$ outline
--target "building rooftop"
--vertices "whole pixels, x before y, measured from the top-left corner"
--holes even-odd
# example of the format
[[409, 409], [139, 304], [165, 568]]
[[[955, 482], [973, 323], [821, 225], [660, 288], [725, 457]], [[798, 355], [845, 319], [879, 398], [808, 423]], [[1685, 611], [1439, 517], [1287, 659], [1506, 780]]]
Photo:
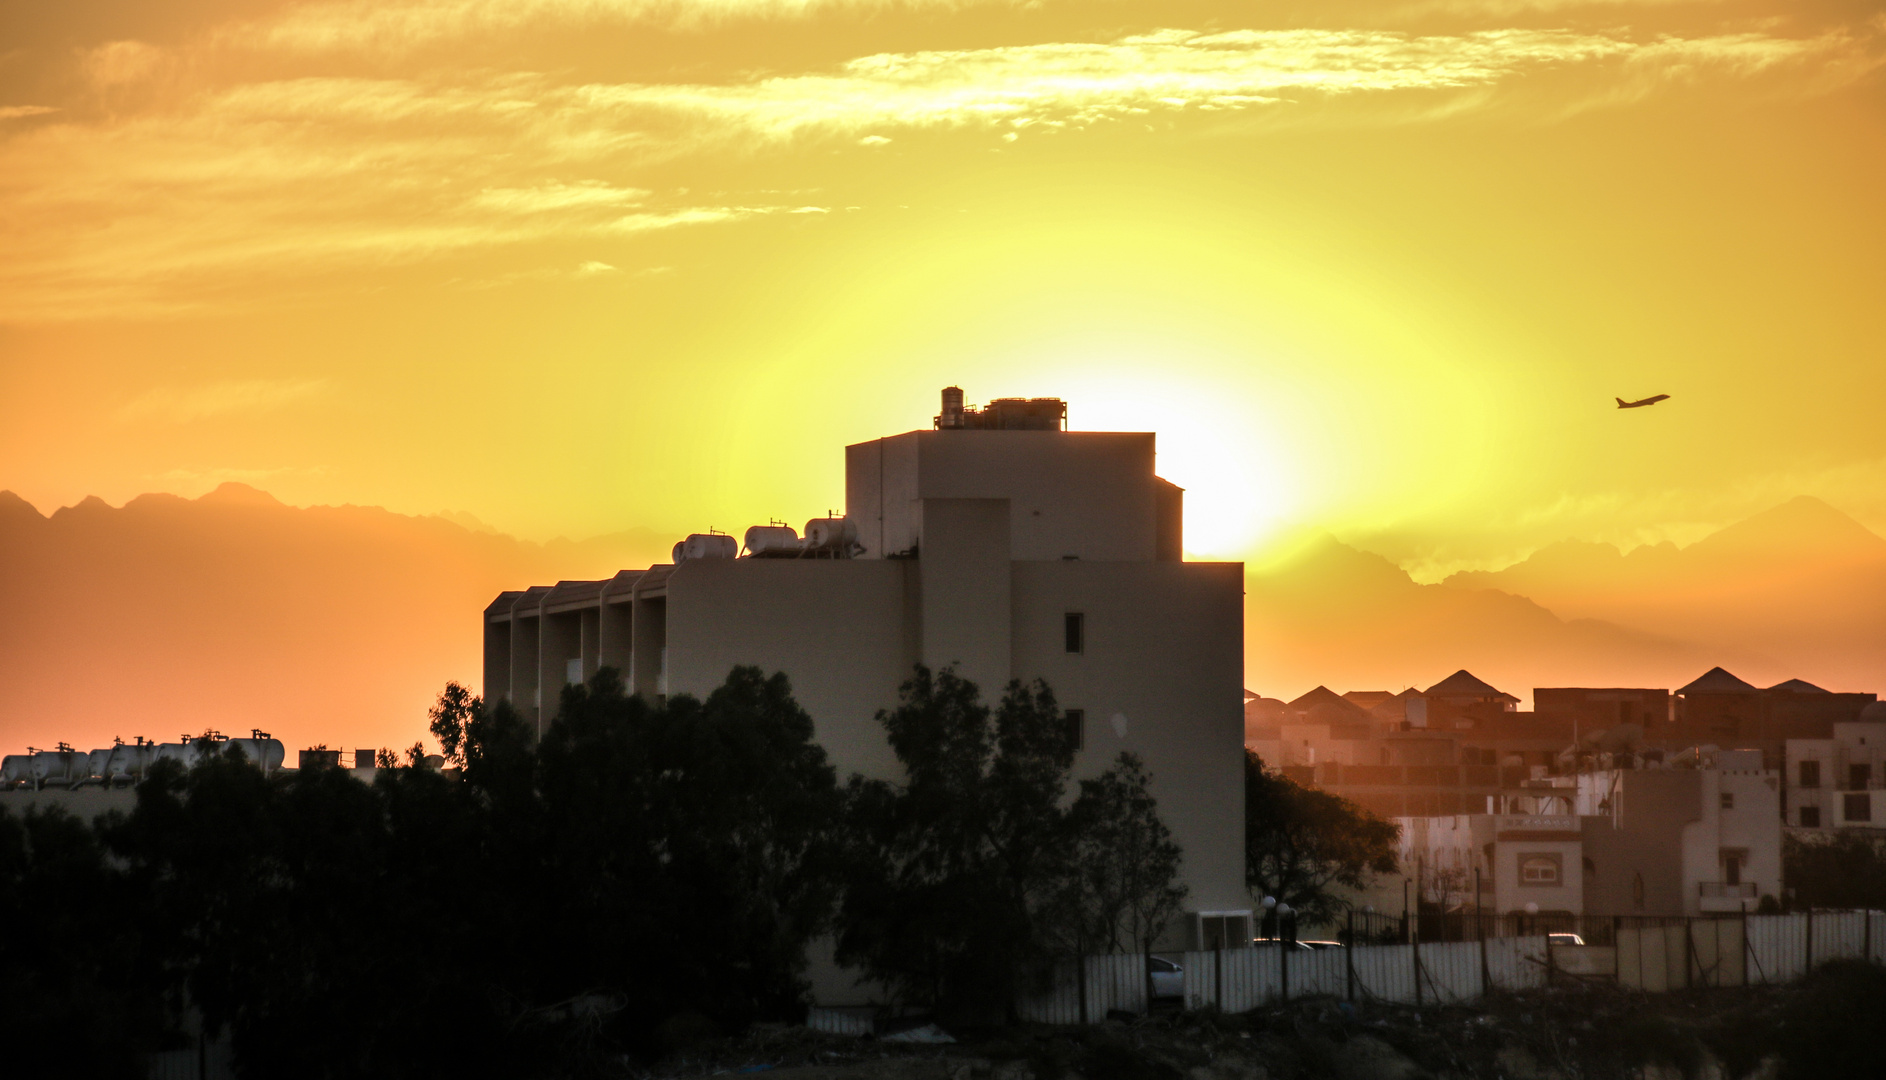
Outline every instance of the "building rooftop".
[[1731, 674], [1718, 665], [1689, 684], [1677, 690], [1677, 694], [1742, 693], [1759, 693], [1758, 688]]

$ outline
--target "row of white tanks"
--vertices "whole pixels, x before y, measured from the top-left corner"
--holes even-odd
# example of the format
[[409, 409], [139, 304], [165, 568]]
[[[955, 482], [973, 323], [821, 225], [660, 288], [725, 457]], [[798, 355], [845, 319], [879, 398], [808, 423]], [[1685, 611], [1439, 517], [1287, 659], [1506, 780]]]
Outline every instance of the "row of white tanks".
[[[744, 537], [744, 552], [750, 558], [849, 558], [859, 551], [856, 526], [846, 517], [814, 518], [806, 523], [803, 537], [789, 526], [779, 522], [747, 528]], [[673, 546], [672, 561], [676, 564], [695, 559], [733, 559], [740, 556], [742, 549], [729, 534], [710, 533], [691, 535]]]
[[232, 747], [240, 750], [244, 759], [270, 774], [284, 766], [285, 748], [281, 742], [258, 730], [245, 738], [229, 738], [213, 732], [200, 737], [185, 737], [177, 743], [159, 743], [142, 740], [89, 751], [77, 750], [61, 742], [54, 750], [36, 750], [0, 758], [0, 788], [30, 787], [37, 791], [49, 786], [75, 789], [86, 785], [119, 786], [137, 783], [158, 761], [173, 760], [188, 769], [211, 756], [229, 753]]

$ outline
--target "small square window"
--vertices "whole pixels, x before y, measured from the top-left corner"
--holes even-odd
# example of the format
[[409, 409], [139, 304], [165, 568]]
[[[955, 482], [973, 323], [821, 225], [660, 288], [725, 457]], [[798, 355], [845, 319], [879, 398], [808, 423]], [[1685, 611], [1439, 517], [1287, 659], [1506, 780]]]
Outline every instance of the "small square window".
[[1064, 617], [1065, 647], [1066, 652], [1072, 654], [1079, 654], [1084, 653], [1084, 615], [1080, 613], [1067, 613]]
[[1815, 828], [1820, 827], [1820, 808], [1816, 806], [1804, 806], [1799, 809], [1799, 823], [1802, 827]]
[[1799, 762], [1799, 787], [1806, 789], [1820, 787], [1820, 764], [1816, 759]]
[[1067, 709], [1064, 714], [1064, 719], [1068, 741], [1071, 748], [1077, 751], [1084, 748], [1084, 709]]
[[1735, 806], [1734, 792], [1722, 792], [1719, 797], [1720, 799], [1720, 809], [1725, 810], [1733, 810]]
[[1849, 790], [1867, 790], [1870, 786], [1870, 778], [1871, 770], [1869, 764], [1851, 764], [1849, 768]]

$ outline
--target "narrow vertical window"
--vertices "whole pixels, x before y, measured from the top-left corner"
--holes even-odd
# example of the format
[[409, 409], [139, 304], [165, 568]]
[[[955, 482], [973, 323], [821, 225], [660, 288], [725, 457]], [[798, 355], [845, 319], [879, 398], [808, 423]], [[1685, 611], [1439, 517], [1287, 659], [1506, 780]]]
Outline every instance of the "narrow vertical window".
[[1084, 709], [1068, 709], [1064, 713], [1068, 743], [1071, 748], [1077, 751], [1083, 749], [1084, 743]]
[[1079, 654], [1084, 652], [1084, 615], [1080, 613], [1067, 613], [1064, 617], [1065, 643], [1066, 653]]

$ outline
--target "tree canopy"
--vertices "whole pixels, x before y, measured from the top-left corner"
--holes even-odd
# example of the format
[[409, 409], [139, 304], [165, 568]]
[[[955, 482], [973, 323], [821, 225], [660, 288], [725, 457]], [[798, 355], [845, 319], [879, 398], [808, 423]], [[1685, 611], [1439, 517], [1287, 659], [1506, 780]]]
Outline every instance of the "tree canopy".
[[901, 689], [899, 707], [878, 714], [906, 776], [902, 782], [853, 778], [849, 789], [853, 859], [839, 916], [838, 960], [862, 968], [905, 1001], [934, 1007], [947, 1016], [1000, 1021], [1019, 997], [1047, 975], [1052, 960], [1099, 944], [1148, 943], [1162, 931], [1184, 893], [1176, 881], [1181, 854], [1158, 818], [1144, 766], [1127, 754], [1104, 777], [1083, 782], [1081, 795], [1070, 807], [1064, 797], [1076, 750], [1063, 715], [1046, 683], [1011, 682], [993, 711], [981, 701], [979, 688], [948, 667], [934, 672], [920, 664]]
[[81, 1034], [86, 1015], [134, 1076], [137, 1052], [159, 1048], [187, 1000], [212, 1032], [229, 1032], [243, 1073], [279, 1077], [569, 1074], [601, 1056], [658, 1053], [671, 1021], [732, 1031], [756, 1020], [803, 1016], [805, 944], [827, 926], [836, 895], [842, 791], [784, 677], [739, 667], [704, 701], [680, 695], [659, 706], [626, 694], [612, 669], [567, 690], [540, 746], [514, 711], [449, 685], [431, 711], [431, 726], [462, 778], [424, 767], [423, 754], [385, 760], [371, 785], [336, 767], [284, 770], [270, 777], [233, 756], [213, 756], [189, 770], [162, 764], [139, 786], [134, 810], [105, 817], [96, 830], [61, 814], [0, 815], [0, 912], [57, 934], [64, 944], [36, 957], [15, 937], [0, 949], [0, 970], [7, 995], [33, 987], [35, 1005], [7, 1012], [7, 1030], [28, 1019]]
[[1301, 920], [1312, 923], [1335, 922], [1348, 908], [1338, 888], [1360, 889], [1372, 874], [1395, 873], [1398, 827], [1336, 795], [1297, 784], [1289, 778], [1266, 770], [1258, 754], [1245, 752], [1245, 828], [1247, 884], [1255, 897], [1272, 896], [1294, 908]]

